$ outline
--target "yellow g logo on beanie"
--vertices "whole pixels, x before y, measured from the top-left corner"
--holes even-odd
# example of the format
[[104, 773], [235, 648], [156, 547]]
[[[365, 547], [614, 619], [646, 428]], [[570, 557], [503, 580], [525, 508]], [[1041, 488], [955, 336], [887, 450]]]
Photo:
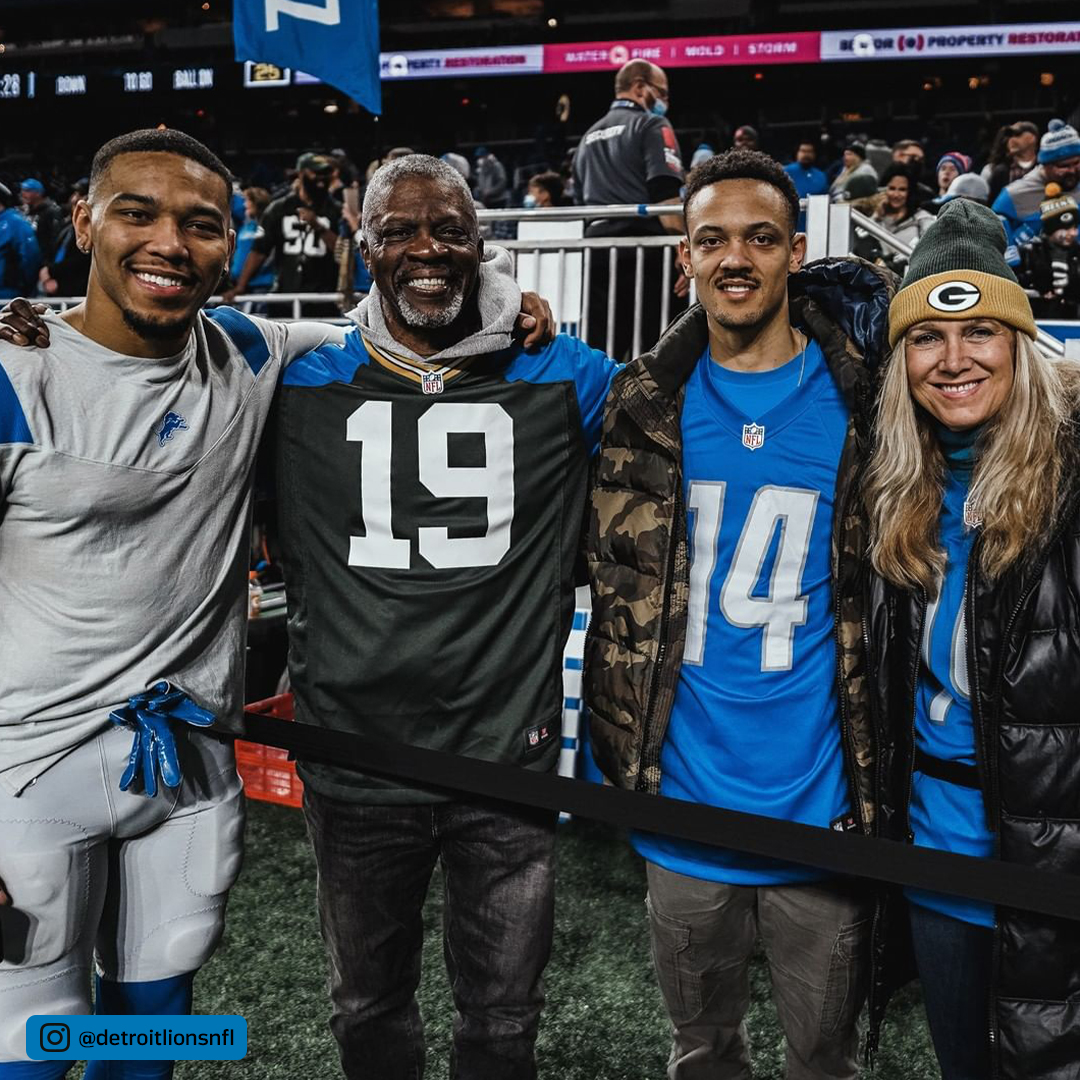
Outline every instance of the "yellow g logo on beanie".
[[953, 280], [936, 286], [927, 295], [927, 302], [935, 311], [951, 314], [966, 311], [978, 304], [982, 296], [981, 290], [975, 284], [959, 280]]

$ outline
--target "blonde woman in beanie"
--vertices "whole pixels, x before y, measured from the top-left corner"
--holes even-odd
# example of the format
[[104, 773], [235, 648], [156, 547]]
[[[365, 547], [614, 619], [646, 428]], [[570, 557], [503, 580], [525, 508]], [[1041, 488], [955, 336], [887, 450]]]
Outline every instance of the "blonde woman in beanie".
[[[882, 835], [927, 847], [1080, 874], [1080, 448], [1078, 444], [1079, 368], [1045, 358], [1035, 346], [1036, 329], [1028, 299], [1004, 261], [1005, 235], [993, 212], [960, 198], [946, 205], [917, 248], [890, 310], [890, 356], [881, 382], [875, 440], [864, 483], [872, 575], [866, 624], [881, 734], [879, 823]], [[906, 908], [892, 915], [909, 920], [932, 1036], [945, 1080], [1060, 1080], [1076, 1077], [1080, 1053], [1080, 924], [908, 889]]]

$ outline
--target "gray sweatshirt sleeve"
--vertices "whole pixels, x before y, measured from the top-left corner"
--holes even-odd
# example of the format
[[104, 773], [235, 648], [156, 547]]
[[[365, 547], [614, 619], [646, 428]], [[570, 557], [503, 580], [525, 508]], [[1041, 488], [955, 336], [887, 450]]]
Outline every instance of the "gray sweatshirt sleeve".
[[342, 345], [347, 328], [328, 323], [316, 321], [285, 322], [253, 316], [249, 316], [264, 335], [272, 356], [277, 357], [282, 368], [302, 356], [326, 344]]

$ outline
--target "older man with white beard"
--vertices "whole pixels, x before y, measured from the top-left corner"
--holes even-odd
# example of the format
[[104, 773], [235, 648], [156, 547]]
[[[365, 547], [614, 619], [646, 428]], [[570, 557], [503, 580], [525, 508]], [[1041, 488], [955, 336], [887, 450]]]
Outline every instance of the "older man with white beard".
[[[364, 198], [362, 251], [375, 283], [342, 347], [320, 348], [292, 365], [280, 392], [278, 475], [289, 602], [290, 663], [298, 720], [543, 772], [557, 766], [562, 706], [561, 653], [572, 621], [575, 561], [590, 457], [597, 446], [603, 406], [615, 363], [565, 335], [533, 352], [513, 343], [510, 334], [521, 300], [505, 252], [486, 260], [472, 196], [458, 172], [434, 158], [411, 154], [377, 171]], [[446, 960], [457, 1010], [450, 1074], [463, 1080], [530, 1080], [553, 920], [554, 814], [517, 811], [313, 761], [301, 761], [306, 814], [318, 864], [320, 916], [331, 960], [334, 1031], [346, 1077], [395, 1080], [422, 1076], [425, 1048], [415, 993], [420, 977], [423, 902], [436, 861], [444, 870]]]

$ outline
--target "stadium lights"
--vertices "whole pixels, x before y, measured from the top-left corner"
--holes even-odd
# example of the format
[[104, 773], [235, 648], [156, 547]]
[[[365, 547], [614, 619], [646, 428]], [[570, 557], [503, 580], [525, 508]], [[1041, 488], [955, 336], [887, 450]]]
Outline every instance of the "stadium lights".
[[331, 101], [326, 103], [323, 108], [324, 113], [331, 114], [336, 114], [339, 110], [339, 105], [335, 102]]
[[549, 28], [553, 29], [557, 28], [558, 24], [558, 18], [552, 17], [547, 20], [547, 24]]

